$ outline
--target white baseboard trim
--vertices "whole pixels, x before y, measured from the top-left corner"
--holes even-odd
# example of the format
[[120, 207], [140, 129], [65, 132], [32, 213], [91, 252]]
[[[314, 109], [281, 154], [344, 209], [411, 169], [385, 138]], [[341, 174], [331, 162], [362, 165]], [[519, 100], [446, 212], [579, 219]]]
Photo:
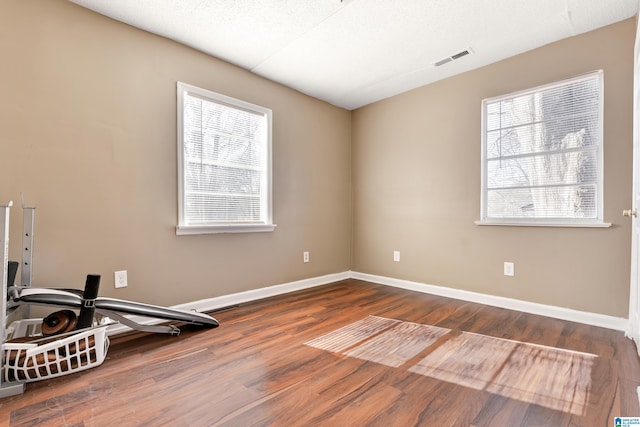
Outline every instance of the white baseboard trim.
[[[226, 295], [175, 305], [171, 308], [209, 312], [218, 309], [265, 298], [332, 283], [351, 278], [362, 280], [399, 288], [508, 309], [570, 321], [621, 331], [629, 333], [629, 323], [628, 319], [548, 305], [451, 288], [352, 271], [347, 271], [339, 273], [332, 274]], [[165, 323], [166, 321], [138, 316], [125, 316], [140, 324], [149, 325]], [[108, 336], [131, 331], [130, 327], [120, 324], [116, 324], [108, 328]]]
[[630, 310], [630, 316], [627, 327], [625, 331], [625, 335], [629, 338], [634, 341], [636, 345], [636, 350], [640, 356], [640, 330], [637, 325], [640, 325], [640, 319], [637, 314]]
[[[344, 272], [326, 275], [257, 289], [216, 297], [175, 305], [170, 307], [185, 310], [203, 312], [209, 312], [218, 309], [256, 300], [332, 283], [351, 278], [349, 270]], [[166, 320], [152, 319], [147, 317], [131, 315], [127, 315], [126, 317], [140, 324], [147, 325], [155, 325], [168, 322]], [[107, 334], [110, 336], [126, 332], [130, 332], [132, 329], [122, 324], [115, 324], [108, 327]]]
[[201, 312], [205, 312], [238, 304], [283, 294], [336, 282], [350, 278], [350, 271], [332, 274], [282, 284], [274, 285], [262, 288], [221, 296], [173, 306], [175, 308], [189, 310], [195, 310]]
[[497, 296], [457, 289], [386, 277], [352, 271], [350, 277], [352, 278], [414, 291], [436, 295], [503, 308], [570, 321], [621, 331], [628, 331], [628, 319], [554, 306]]

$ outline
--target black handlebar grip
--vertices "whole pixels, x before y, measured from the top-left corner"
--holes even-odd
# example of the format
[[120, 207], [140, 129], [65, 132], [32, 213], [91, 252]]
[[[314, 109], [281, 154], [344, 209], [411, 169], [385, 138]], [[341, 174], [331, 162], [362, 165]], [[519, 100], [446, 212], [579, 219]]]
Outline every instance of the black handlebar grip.
[[89, 274], [91, 275], [87, 275], [85, 286], [82, 298], [82, 304], [75, 329], [81, 329], [91, 327], [93, 323], [93, 319], [95, 311], [95, 301], [98, 295], [99, 289], [99, 285], [101, 276], [99, 275]]

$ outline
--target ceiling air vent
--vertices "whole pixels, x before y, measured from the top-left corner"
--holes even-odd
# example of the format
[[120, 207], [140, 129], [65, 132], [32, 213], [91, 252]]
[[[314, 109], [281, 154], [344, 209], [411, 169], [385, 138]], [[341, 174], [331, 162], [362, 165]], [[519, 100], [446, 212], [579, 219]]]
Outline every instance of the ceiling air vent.
[[445, 64], [453, 61], [465, 56], [469, 55], [472, 51], [469, 48], [449, 56], [438, 61], [433, 64], [435, 66], [441, 66]]

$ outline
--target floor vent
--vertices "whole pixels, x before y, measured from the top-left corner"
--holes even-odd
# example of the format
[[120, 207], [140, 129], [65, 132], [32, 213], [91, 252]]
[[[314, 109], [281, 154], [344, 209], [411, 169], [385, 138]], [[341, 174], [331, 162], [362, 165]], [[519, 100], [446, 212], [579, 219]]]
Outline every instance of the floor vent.
[[232, 305], [221, 307], [206, 311], [206, 313], [215, 313], [219, 312], [226, 311], [233, 309], [239, 308], [239, 304], [234, 304]]

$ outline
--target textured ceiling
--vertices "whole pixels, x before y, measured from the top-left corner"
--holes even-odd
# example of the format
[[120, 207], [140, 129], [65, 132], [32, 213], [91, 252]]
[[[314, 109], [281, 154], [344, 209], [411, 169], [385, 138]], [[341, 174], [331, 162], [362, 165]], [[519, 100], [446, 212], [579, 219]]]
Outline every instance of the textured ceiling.
[[[495, 62], [555, 41], [582, 33], [632, 17], [637, 13], [640, 0], [314, 0], [70, 0], [75, 3], [117, 20], [182, 43], [304, 93], [347, 109], [353, 109], [438, 80]], [[467, 48], [471, 54], [438, 67], [432, 64]]]

